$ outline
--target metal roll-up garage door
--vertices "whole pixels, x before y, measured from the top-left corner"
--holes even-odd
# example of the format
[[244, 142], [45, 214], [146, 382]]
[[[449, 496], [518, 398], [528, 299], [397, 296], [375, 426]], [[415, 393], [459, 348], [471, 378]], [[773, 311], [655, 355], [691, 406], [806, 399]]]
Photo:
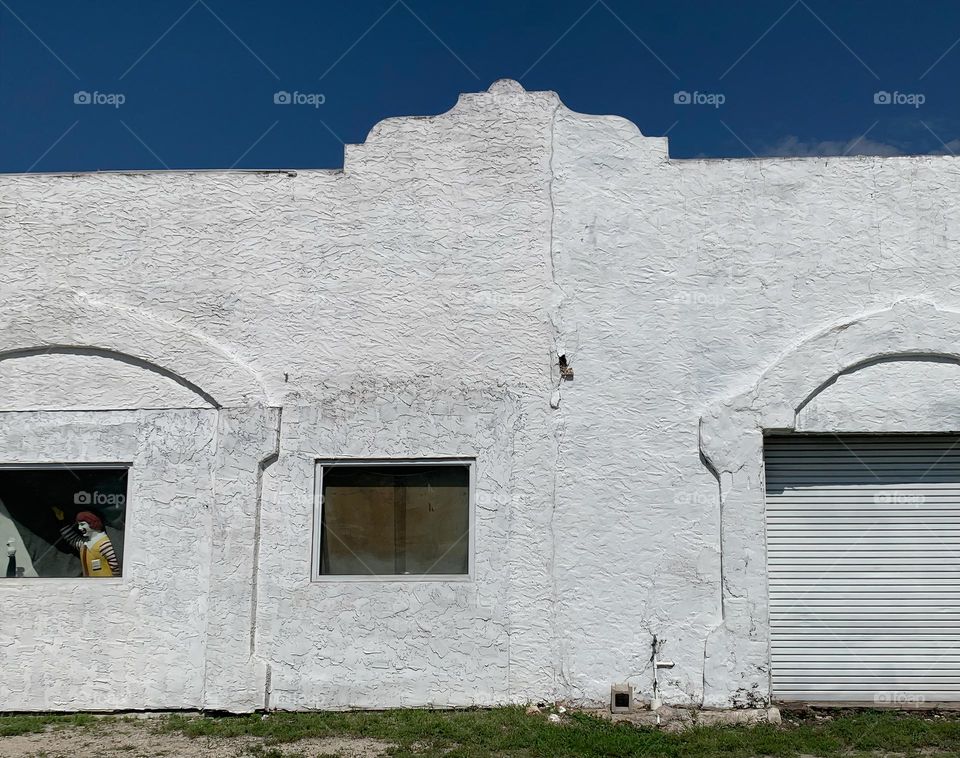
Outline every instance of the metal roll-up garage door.
[[790, 435], [765, 438], [767, 556], [770, 600], [772, 691], [778, 701], [872, 703], [910, 706], [960, 700], [960, 435]]

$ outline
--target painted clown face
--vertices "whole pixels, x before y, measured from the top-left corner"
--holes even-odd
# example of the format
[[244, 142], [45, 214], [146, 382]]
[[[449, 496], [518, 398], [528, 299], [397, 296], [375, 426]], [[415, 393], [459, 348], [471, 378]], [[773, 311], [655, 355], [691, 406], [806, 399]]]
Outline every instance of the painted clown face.
[[99, 516], [93, 512], [87, 511], [82, 511], [76, 515], [76, 522], [77, 528], [84, 539], [88, 539], [94, 534], [103, 530], [103, 525]]

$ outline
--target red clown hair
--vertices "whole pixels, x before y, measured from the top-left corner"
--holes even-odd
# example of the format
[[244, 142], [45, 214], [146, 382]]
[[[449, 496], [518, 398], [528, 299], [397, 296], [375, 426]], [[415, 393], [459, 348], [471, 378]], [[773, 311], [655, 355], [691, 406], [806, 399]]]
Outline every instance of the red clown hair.
[[95, 514], [89, 511], [82, 511], [76, 514], [75, 521], [76, 523], [85, 522], [89, 524], [91, 528], [97, 531], [103, 531], [103, 523], [101, 518]]

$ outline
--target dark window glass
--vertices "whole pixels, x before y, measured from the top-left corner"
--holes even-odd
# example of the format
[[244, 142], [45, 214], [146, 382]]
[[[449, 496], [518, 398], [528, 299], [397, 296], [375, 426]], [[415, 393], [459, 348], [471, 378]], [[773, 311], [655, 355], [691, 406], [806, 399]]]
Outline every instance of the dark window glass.
[[20, 577], [116, 577], [121, 576], [127, 496], [127, 469], [123, 467], [105, 467], [71, 466], [65, 464], [54, 467], [0, 468], [0, 542], [6, 551], [4, 576], [13, 579]]
[[339, 465], [323, 465], [320, 543], [320, 575], [393, 575], [466, 574], [469, 570], [469, 465]]

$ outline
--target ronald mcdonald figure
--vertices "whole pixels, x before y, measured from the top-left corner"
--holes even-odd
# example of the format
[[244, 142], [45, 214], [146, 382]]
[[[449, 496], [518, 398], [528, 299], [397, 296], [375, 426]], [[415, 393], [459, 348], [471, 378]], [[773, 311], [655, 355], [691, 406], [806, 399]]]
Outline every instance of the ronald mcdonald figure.
[[[78, 552], [84, 577], [113, 577], [121, 575], [120, 567], [111, 541], [104, 529], [102, 519], [96, 514], [90, 511], [82, 511], [76, 514], [75, 523], [63, 525], [60, 530], [63, 539]], [[52, 508], [59, 522], [64, 520], [64, 512], [58, 508]]]

